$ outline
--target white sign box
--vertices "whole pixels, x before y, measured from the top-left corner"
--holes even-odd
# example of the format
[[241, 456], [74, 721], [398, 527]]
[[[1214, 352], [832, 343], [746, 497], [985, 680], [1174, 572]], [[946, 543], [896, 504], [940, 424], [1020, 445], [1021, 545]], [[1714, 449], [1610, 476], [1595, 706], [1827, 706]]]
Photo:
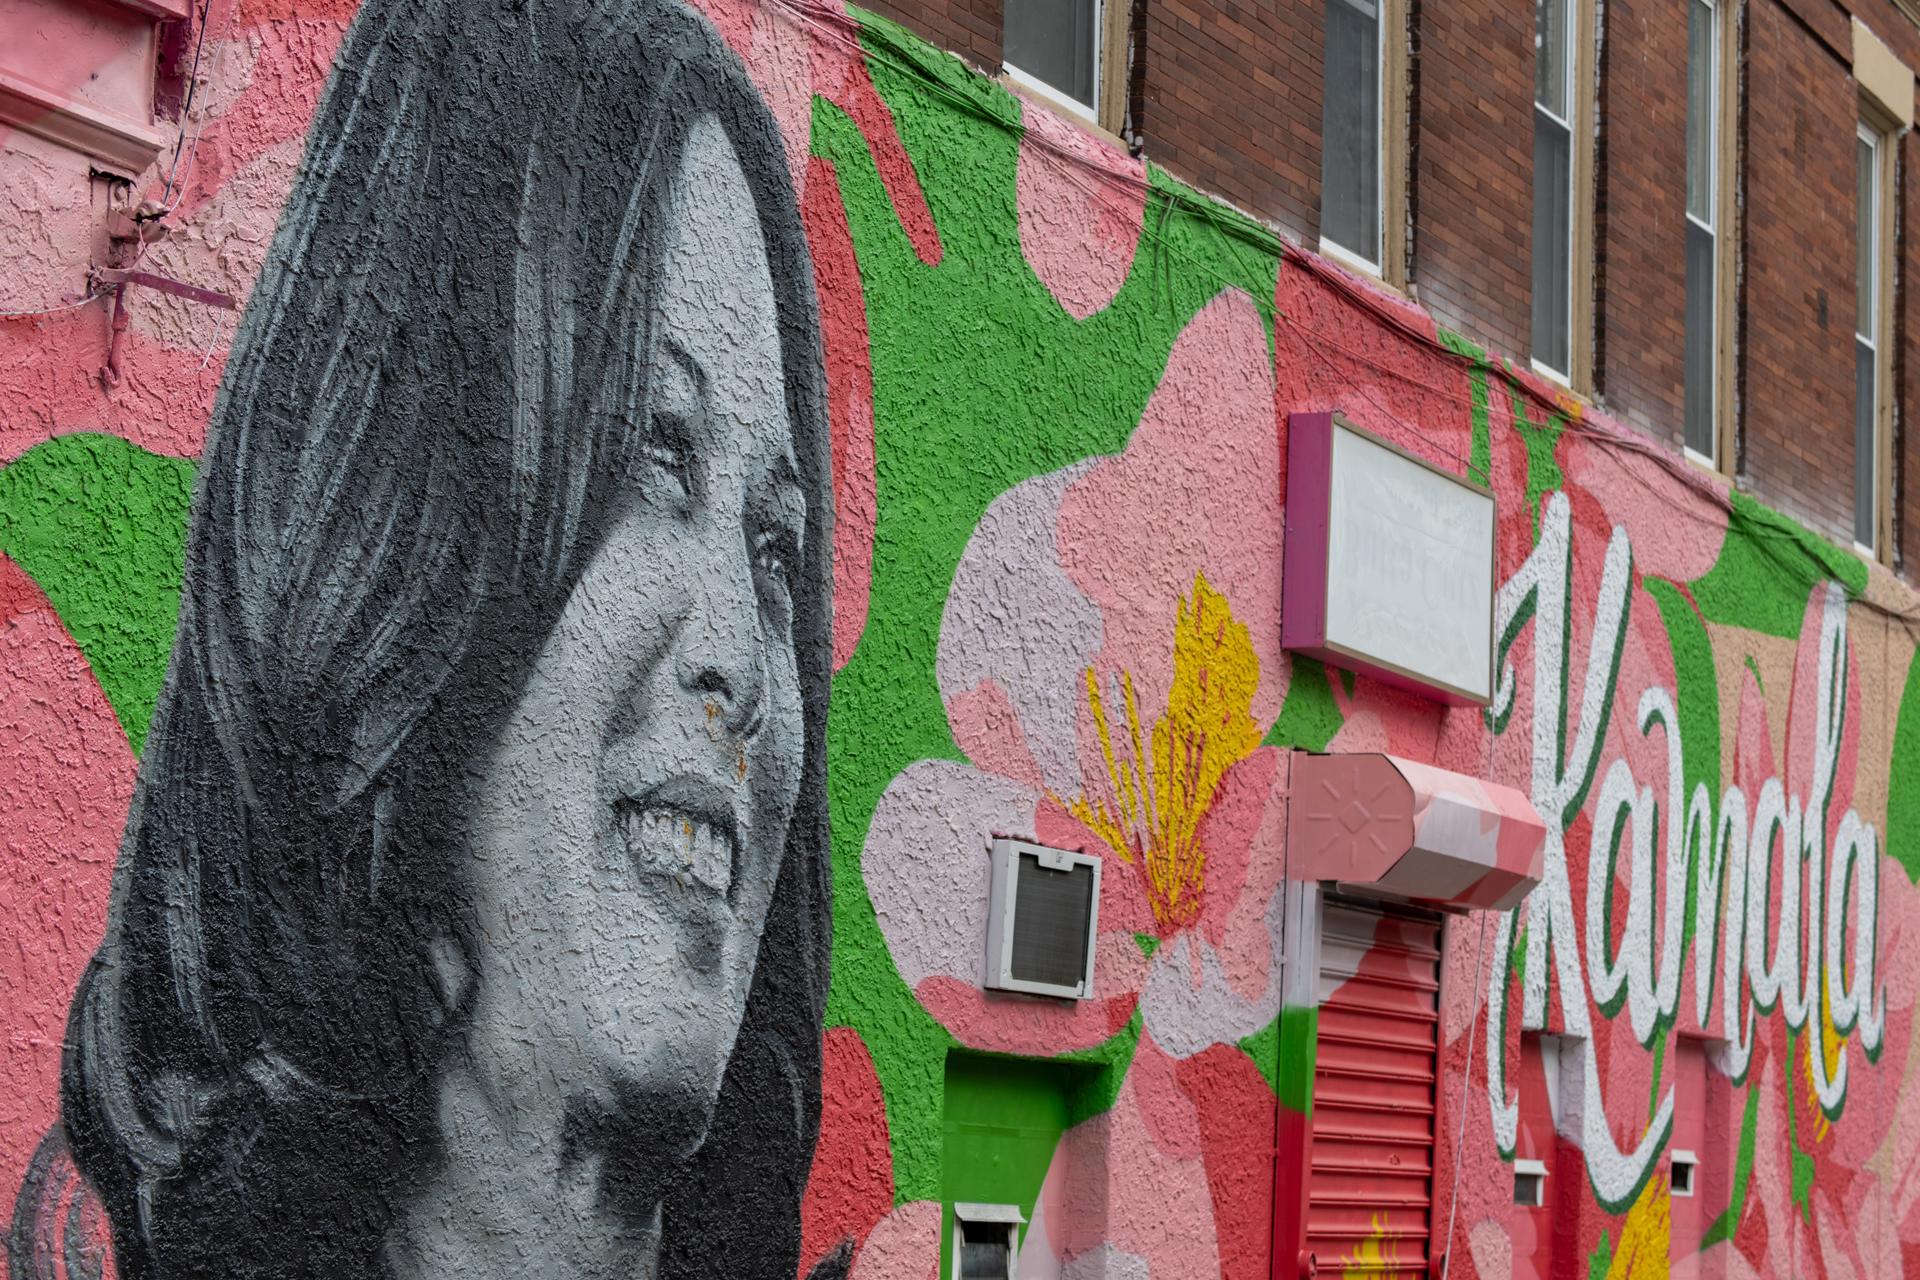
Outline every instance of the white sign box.
[[1297, 413], [1289, 416], [1286, 528], [1283, 574], [1283, 646], [1448, 702], [1486, 704], [1492, 691], [1495, 510], [1492, 491], [1417, 458], [1331, 413]]

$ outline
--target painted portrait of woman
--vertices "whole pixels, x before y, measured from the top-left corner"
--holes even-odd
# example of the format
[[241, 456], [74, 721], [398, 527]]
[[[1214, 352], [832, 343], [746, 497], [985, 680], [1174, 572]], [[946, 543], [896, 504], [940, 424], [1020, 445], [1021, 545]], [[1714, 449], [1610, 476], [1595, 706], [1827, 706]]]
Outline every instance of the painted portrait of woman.
[[177, 637], [117, 864], [107, 934], [72, 1003], [57, 1134], [107, 1213], [119, 1277], [792, 1277], [798, 1258], [798, 1208], [815, 1141], [829, 937], [825, 763], [832, 516], [822, 364], [812, 272], [778, 131], [741, 68], [702, 18], [673, 0], [366, 0], [347, 37], [225, 374], [195, 495]]

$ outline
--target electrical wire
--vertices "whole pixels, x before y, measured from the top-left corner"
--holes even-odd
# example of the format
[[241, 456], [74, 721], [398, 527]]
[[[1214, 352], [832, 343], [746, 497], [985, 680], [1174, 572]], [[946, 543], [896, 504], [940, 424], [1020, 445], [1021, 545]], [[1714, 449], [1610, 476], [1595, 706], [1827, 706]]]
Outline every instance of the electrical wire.
[[[171, 203], [165, 203], [160, 216], [170, 213], [184, 200], [189, 189], [198, 147], [205, 133], [208, 122], [204, 117], [194, 132], [186, 153], [185, 168], [180, 177], [177, 194], [173, 196]], [[237, 0], [230, 0], [227, 6], [226, 20], [213, 66], [209, 74], [209, 80], [217, 82], [223, 70], [238, 5]], [[205, 20], [209, 18], [213, 0], [208, 0], [203, 13], [202, 38], [205, 33]], [[190, 102], [187, 109], [183, 110], [183, 130], [190, 111]], [[199, 52], [196, 47], [196, 84]], [[172, 178], [170, 174], [168, 186], [172, 187]]]
[[[1597, 426], [1521, 377], [1502, 358], [1458, 352], [1337, 267], [1283, 235], [1177, 186], [1156, 186], [1147, 177], [1094, 166], [1085, 157], [944, 84], [897, 50], [882, 30], [868, 28], [863, 42], [857, 22], [848, 14], [810, 0], [768, 0], [772, 6], [861, 60], [880, 64], [915, 81], [921, 89], [967, 115], [1015, 136], [1063, 161], [1062, 176], [1094, 201], [1130, 217], [1133, 209], [1119, 206], [1113, 188], [1129, 188], [1146, 205], [1163, 202], [1157, 226], [1143, 206], [1141, 240], [1153, 244], [1167, 262], [1175, 258], [1224, 287], [1242, 285], [1178, 247], [1167, 226], [1175, 211], [1202, 222], [1225, 237], [1236, 258], [1242, 244], [1299, 267], [1417, 347], [1472, 376], [1500, 377], [1503, 390], [1530, 403], [1548, 424], [1560, 419], [1560, 431], [1607, 449], [1641, 455], [1724, 515], [1734, 512], [1730, 494], [1653, 443], [1622, 428]], [[1385, 364], [1288, 315], [1274, 300], [1248, 294], [1255, 308], [1271, 323], [1283, 324], [1302, 337], [1325, 367], [1335, 365], [1328, 348], [1373, 371], [1457, 404], [1460, 390], [1436, 385], [1401, 367]], [[181, 125], [162, 198], [162, 217], [183, 200], [206, 121], [187, 142], [213, 0], [203, 0]], [[1806, 552], [1798, 538], [1787, 532], [1749, 528], [1743, 530], [1766, 559], [1792, 581], [1807, 579]], [[1858, 596], [1853, 603], [1904, 625], [1912, 634], [1920, 624], [1920, 605], [1902, 610]], [[1473, 460], [1413, 422], [1399, 422], [1399, 427], [1473, 472]], [[1, 314], [0, 319], [30, 318], [86, 306], [112, 292], [96, 292], [73, 304]], [[1721, 525], [1718, 519], [1678, 503], [1672, 508], [1705, 525]], [[1355, 388], [1390, 418], [1394, 416], [1369, 385]], [[1790, 543], [1797, 558], [1779, 553], [1776, 543]], [[1097, 172], [1098, 182], [1089, 184], [1080, 174]], [[1635, 480], [1651, 493], [1654, 486]]]
[[[181, 123], [160, 204], [168, 211], [174, 206], [168, 203], [173, 196], [175, 176], [178, 171], [199, 83], [199, 69], [213, 0], [203, 0], [195, 35], [195, 46], [189, 73], [188, 86], [181, 113]], [[196, 149], [199, 135], [196, 131], [194, 143]]]
[[111, 296], [114, 290], [94, 291], [76, 301], [33, 310], [26, 310], [7, 312], [0, 312], [0, 320], [31, 319], [53, 315], [77, 309]]
[[[1596, 424], [1516, 372], [1507, 360], [1488, 354], [1474, 356], [1454, 349], [1327, 260], [1273, 230], [1176, 186], [1156, 186], [1144, 178], [1091, 165], [1083, 156], [950, 88], [898, 52], [882, 30], [866, 28], [870, 43], [856, 37], [856, 20], [811, 0], [767, 0], [773, 6], [863, 60], [878, 63], [910, 79], [931, 96], [1064, 161], [1063, 177], [1092, 199], [1131, 219], [1133, 209], [1119, 206], [1112, 189], [1123, 186], [1165, 204], [1157, 227], [1143, 209], [1141, 239], [1225, 287], [1241, 285], [1178, 247], [1165, 227], [1174, 210], [1206, 223], [1232, 241], [1244, 243], [1301, 268], [1430, 355], [1473, 375], [1499, 376], [1504, 391], [1530, 404], [1546, 425], [1558, 420], [1561, 433], [1612, 451], [1642, 456], [1722, 516], [1735, 515], [1732, 494], [1667, 450], [1621, 426]], [[1315, 352], [1323, 365], [1333, 366], [1324, 349], [1330, 346], [1373, 371], [1458, 403], [1461, 391], [1437, 386], [1400, 367], [1382, 364], [1286, 314], [1273, 300], [1249, 295], [1257, 310], [1270, 321], [1283, 324], [1322, 350]], [[1749, 526], [1742, 529], [1760, 555], [1790, 581], [1811, 581], [1807, 550], [1794, 534]], [[1851, 603], [1920, 635], [1920, 603], [1902, 610], [1859, 595]], [[1400, 428], [1472, 470], [1471, 460], [1415, 423], [1399, 422]], [[1667, 504], [1704, 527], [1724, 529], [1725, 521], [1685, 504]], [[1369, 386], [1355, 388], [1385, 413], [1387, 408]], [[1091, 185], [1078, 177], [1082, 171], [1096, 171], [1099, 181]], [[1634, 483], [1652, 495], [1658, 493], [1654, 486], [1635, 477]]]

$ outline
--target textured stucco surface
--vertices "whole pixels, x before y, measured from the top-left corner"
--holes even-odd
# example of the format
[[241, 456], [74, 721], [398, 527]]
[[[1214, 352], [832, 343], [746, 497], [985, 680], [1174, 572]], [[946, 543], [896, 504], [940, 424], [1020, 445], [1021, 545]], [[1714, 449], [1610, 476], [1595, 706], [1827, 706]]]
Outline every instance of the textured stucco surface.
[[[1559, 1274], [1798, 1277], [1894, 1276], [1920, 1266], [1920, 675], [1904, 587], [1382, 294], [1287, 246], [866, 14], [754, 0], [705, 0], [706, 17], [743, 62], [781, 135], [817, 284], [835, 509], [827, 772], [833, 941], [820, 1077], [821, 1133], [796, 1245], [804, 1268], [850, 1243], [855, 1280], [921, 1280], [941, 1265], [944, 1083], [952, 1054], [997, 1053], [1060, 1061], [1072, 1119], [1051, 1156], [1003, 1188], [1029, 1215], [1022, 1277], [1265, 1277], [1275, 1196], [1297, 1198], [1314, 1048], [1316, 983], [1290, 984], [1285, 841], [1288, 748], [1389, 752], [1517, 787], [1548, 820], [1547, 881], [1516, 914], [1453, 919], [1444, 946], [1433, 1248], [1462, 1280], [1534, 1275], [1508, 1165], [1525, 1143], [1552, 1150]], [[134, 294], [122, 383], [105, 388], [106, 308], [0, 323], [0, 893], [9, 922], [0, 978], [0, 1212], [55, 1114], [61, 1020], [106, 916], [106, 883], [174, 632], [189, 498], [236, 319], [174, 298]], [[1490, 712], [1437, 705], [1279, 649], [1287, 414], [1328, 410], [1496, 491], [1501, 694]], [[151, 269], [245, 298], [261, 268], [353, 5], [216, 4], [196, 163]], [[1095, 1000], [1062, 1006], [982, 990], [988, 839], [1024, 835], [1106, 857]], [[104, 197], [61, 185], [59, 158], [9, 138], [4, 162], [24, 190], [1, 234], [51, 291], [77, 290]], [[1665, 1176], [1677, 1108], [1711, 1109], [1699, 1203], [1675, 1201]], [[1561, 1037], [1558, 1105], [1542, 1128], [1524, 1064], [1537, 1033]], [[1673, 1095], [1682, 1039], [1710, 1046], [1704, 1099]], [[1388, 1219], [1366, 1249], [1396, 1248]]]

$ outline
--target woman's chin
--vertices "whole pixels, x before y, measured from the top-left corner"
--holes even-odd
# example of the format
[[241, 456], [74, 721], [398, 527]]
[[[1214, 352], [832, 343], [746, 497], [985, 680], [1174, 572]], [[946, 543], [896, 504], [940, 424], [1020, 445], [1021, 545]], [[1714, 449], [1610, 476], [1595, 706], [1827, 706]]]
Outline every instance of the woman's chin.
[[565, 1164], [598, 1164], [604, 1206], [646, 1217], [698, 1151], [708, 1132], [717, 1101], [721, 1071], [717, 1066], [711, 1073], [685, 1070], [641, 1076], [628, 1071], [610, 1073], [608, 1089], [570, 1099], [566, 1108], [564, 1158]]

